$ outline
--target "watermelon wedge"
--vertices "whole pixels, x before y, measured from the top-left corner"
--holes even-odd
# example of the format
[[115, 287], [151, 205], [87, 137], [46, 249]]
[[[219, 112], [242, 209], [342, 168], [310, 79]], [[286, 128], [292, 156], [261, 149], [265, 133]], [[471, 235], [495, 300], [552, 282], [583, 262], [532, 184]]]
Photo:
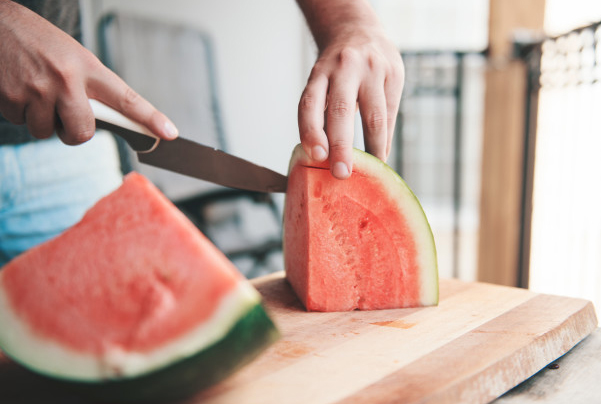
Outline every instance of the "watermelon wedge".
[[221, 380], [255, 357], [278, 337], [278, 332], [262, 307], [260, 295], [213, 244], [143, 176], [133, 172], [126, 177], [120, 188], [102, 199], [88, 211], [80, 222], [54, 239], [36, 247], [9, 262], [0, 273], [0, 347], [17, 362], [34, 371], [88, 394], [113, 402], [151, 402], [184, 397]]
[[349, 179], [339, 180], [331, 176], [327, 162], [317, 163], [311, 160], [299, 145], [294, 149], [289, 166], [289, 179], [284, 210], [284, 259], [287, 279], [308, 311], [339, 311], [384, 309], [436, 305], [438, 301], [438, 275], [435, 243], [427, 218], [418, 200], [403, 180], [386, 163], [355, 148], [353, 173]]

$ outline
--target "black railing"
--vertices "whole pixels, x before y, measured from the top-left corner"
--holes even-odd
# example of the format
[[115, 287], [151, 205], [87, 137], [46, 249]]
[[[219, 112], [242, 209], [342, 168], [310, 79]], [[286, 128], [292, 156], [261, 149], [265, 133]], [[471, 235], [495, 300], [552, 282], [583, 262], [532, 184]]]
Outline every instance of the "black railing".
[[[473, 52], [428, 51], [430, 52], [403, 52], [405, 68], [405, 83], [391, 160], [391, 164], [400, 175], [407, 181], [418, 197], [427, 204], [431, 202], [443, 207], [446, 212], [442, 215], [450, 217], [452, 229], [450, 237], [438, 238], [437, 243], [449, 242], [450, 246], [438, 246], [451, 251], [451, 276], [458, 277], [460, 272], [461, 210], [465, 202], [465, 171], [466, 123], [474, 119], [479, 120], [481, 116], [473, 116], [465, 109], [467, 105], [477, 103], [481, 104], [481, 100], [474, 100], [474, 92], [465, 90], [476, 83], [476, 87], [483, 89], [482, 77], [484, 62], [484, 54]], [[470, 154], [469, 158], [479, 158], [479, 151], [476, 156]], [[476, 97], [480, 97], [483, 92], [476, 92]]]
[[[522, 222], [520, 237], [519, 276], [519, 286], [528, 287], [529, 283], [532, 232], [534, 178], [537, 137], [547, 135], [539, 132], [539, 98], [542, 90], [565, 90], [595, 85], [601, 78], [601, 21], [588, 26], [582, 27], [560, 36], [544, 38], [538, 40], [515, 44], [515, 54], [527, 64], [526, 113], [524, 143]], [[590, 102], [578, 97], [571, 99], [570, 103], [585, 103]], [[570, 120], [570, 117], [554, 117], [554, 119]], [[563, 159], [558, 154], [556, 163], [560, 164]], [[592, 174], [581, 172], [577, 175], [587, 175]], [[568, 132], [564, 136], [571, 136]], [[569, 122], [564, 123], [570, 127]], [[601, 114], [601, 109], [597, 113]]]

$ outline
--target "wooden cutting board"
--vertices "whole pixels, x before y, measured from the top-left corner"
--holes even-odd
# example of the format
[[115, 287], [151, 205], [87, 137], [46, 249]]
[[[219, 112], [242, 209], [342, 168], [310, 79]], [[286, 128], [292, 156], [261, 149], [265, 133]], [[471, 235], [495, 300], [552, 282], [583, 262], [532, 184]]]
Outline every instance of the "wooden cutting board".
[[427, 308], [338, 313], [309, 313], [305, 311], [284, 279], [281, 272], [254, 282], [264, 297], [266, 306], [281, 330], [283, 338], [253, 363], [226, 381], [189, 402], [206, 404], [247, 403], [251, 404], [400, 403], [487, 403], [512, 388], [566, 352], [596, 328], [597, 320], [592, 304], [585, 300], [538, 294], [522, 289], [479, 283], [468, 283], [455, 280], [440, 280], [440, 306]]
[[[597, 320], [592, 304], [584, 300], [533, 293], [527, 290], [480, 283], [468, 283], [455, 280], [440, 280], [440, 306], [427, 308], [337, 313], [309, 313], [305, 311], [280, 272], [253, 282], [264, 297], [266, 307], [283, 334], [282, 338], [251, 364], [220, 384], [188, 400], [185, 404], [236, 404], [415, 403], [487, 403], [531, 376], [547, 364], [565, 353], [596, 328]], [[40, 380], [0, 357], [0, 403], [21, 403], [79, 403], [76, 398], [63, 396]]]

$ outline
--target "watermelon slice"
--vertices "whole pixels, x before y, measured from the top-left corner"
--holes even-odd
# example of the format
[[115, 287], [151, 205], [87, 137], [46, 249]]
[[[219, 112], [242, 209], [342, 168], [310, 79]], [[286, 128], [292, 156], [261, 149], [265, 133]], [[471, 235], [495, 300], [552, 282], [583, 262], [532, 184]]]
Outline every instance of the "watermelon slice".
[[262, 308], [260, 295], [213, 244], [143, 176], [132, 172], [125, 178], [121, 187], [101, 200], [89, 210], [80, 222], [56, 238], [34, 248], [11, 261], [0, 272], [0, 347], [12, 358], [31, 370], [110, 401], [156, 401], [182, 397], [219, 381], [256, 356], [278, 336], [277, 330]]
[[335, 179], [330, 173], [327, 163], [317, 163], [311, 160], [299, 145], [293, 150], [289, 170], [289, 179], [284, 211], [284, 250], [286, 277], [308, 311], [339, 311], [384, 309], [434, 305], [438, 304], [438, 276], [436, 252], [433, 236], [427, 219], [418, 200], [403, 180], [384, 162], [360, 150], [354, 149], [354, 164], [352, 176], [345, 180]]

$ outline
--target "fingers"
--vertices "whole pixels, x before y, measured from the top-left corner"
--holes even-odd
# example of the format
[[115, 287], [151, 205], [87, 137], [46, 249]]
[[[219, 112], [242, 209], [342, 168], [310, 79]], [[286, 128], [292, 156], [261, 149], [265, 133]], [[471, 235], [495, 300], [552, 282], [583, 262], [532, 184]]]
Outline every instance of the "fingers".
[[298, 108], [298, 115], [299, 131], [301, 142], [306, 153], [313, 159], [319, 162], [326, 160], [328, 156], [329, 146], [327, 137], [324, 128], [324, 112], [326, 105], [326, 95], [328, 87], [328, 80], [326, 76], [320, 74], [314, 70], [301, 97]]
[[50, 137], [54, 133], [56, 124], [56, 116], [53, 105], [42, 100], [30, 103], [25, 109], [24, 112], [24, 120], [30, 133], [36, 138], [43, 139]]
[[363, 83], [359, 91], [359, 105], [362, 121], [365, 147], [366, 151], [384, 161], [387, 159], [389, 148], [388, 144], [392, 137], [392, 132], [389, 131], [389, 123], [391, 119], [384, 90], [383, 81], [381, 78], [374, 78]]
[[[299, 127], [301, 142], [308, 155], [319, 161], [328, 157], [332, 174], [339, 179], [348, 178], [352, 171], [352, 154], [356, 105], [358, 105], [362, 120], [365, 148], [367, 152], [386, 162], [390, 153], [396, 120], [400, 102], [404, 78], [403, 66], [400, 54], [390, 42], [382, 40], [365, 44], [364, 42], [339, 45], [332, 45], [323, 51], [312, 72], [299, 104]], [[327, 105], [324, 122], [323, 107]], [[324, 149], [327, 155], [318, 151]]]
[[159, 111], [148, 101], [142, 97], [129, 87], [126, 83], [110, 70], [107, 69], [102, 71], [100, 76], [91, 80], [88, 86], [87, 93], [89, 97], [105, 103], [129, 118], [141, 124], [146, 127], [160, 138], [170, 140], [178, 136], [178, 131], [174, 124], [163, 114]]
[[386, 158], [389, 156], [391, 150], [393, 137], [400, 104], [401, 97], [404, 85], [404, 67], [401, 59], [398, 71], [393, 71], [386, 80], [384, 84], [384, 89], [386, 98], [387, 120], [387, 135]]
[[359, 84], [359, 79], [356, 74], [352, 61], [345, 61], [343, 60], [337, 74], [331, 77], [328, 98], [326, 129], [330, 151], [330, 167], [333, 176], [339, 179], [344, 179], [349, 177], [352, 171], [352, 155], [354, 128], [354, 122]]
[[77, 145], [85, 142], [91, 139], [95, 132], [95, 123], [93, 114], [88, 102], [86, 93], [82, 90], [77, 92], [71, 96], [65, 96], [57, 100], [56, 107], [56, 112], [60, 120], [60, 124], [57, 128], [57, 134], [66, 145]]
[[[85, 89], [86, 79], [69, 82], [57, 96], [56, 101], [49, 96], [33, 100], [21, 108], [22, 113], [13, 112], [15, 124], [19, 115], [22, 123], [26, 123], [30, 132], [34, 137], [42, 139], [50, 136], [55, 130], [60, 139], [67, 145], [76, 145], [88, 141], [95, 134], [95, 125], [94, 116], [87, 98], [94, 98], [104, 102], [121, 112], [125, 115], [145, 126], [162, 139], [172, 139], [177, 137], [178, 131], [168, 118], [157, 110], [146, 100], [136, 93], [111, 71], [100, 64], [96, 66], [99, 75], [106, 77], [102, 80], [90, 80], [89, 88]], [[94, 83], [103, 83], [99, 85]]]
[[384, 158], [378, 157], [385, 161], [387, 160], [390, 154], [391, 150], [392, 144], [398, 113], [400, 101], [400, 94], [395, 103], [390, 97], [386, 107], [387, 113], [387, 118], [385, 123], [387, 130], [387, 132]]
[[[95, 128], [94, 120], [85, 95], [82, 89], [80, 98], [75, 98], [71, 95], [63, 95], [61, 99], [55, 101], [52, 96], [40, 97], [33, 97], [26, 103], [14, 103], [11, 109], [1, 111], [6, 119], [17, 125], [25, 124], [33, 137], [40, 139], [46, 139], [56, 132], [63, 142], [69, 145], [75, 145], [85, 142], [93, 136]], [[83, 105], [81, 100], [86, 101]]]

